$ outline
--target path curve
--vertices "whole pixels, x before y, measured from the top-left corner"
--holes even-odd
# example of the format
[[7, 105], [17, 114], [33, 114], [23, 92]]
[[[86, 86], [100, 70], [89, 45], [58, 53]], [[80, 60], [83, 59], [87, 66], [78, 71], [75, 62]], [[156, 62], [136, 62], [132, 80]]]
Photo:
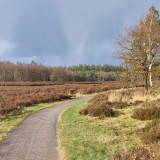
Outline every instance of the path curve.
[[90, 99], [91, 97], [87, 98], [86, 98], [75, 100], [65, 103], [55, 105], [52, 107], [47, 108], [40, 111], [31, 115], [25, 119], [22, 123], [10, 132], [7, 137], [0, 145], [0, 160], [57, 160], [58, 158], [57, 146], [56, 131], [56, 126], [58, 121], [58, 117], [63, 110], [71, 106]]

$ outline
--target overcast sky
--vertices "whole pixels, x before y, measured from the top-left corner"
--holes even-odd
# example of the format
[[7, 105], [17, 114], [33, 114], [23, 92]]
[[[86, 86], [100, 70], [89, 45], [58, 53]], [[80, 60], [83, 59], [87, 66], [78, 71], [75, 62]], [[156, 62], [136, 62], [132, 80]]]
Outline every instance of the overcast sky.
[[125, 28], [138, 23], [140, 18], [147, 13], [149, 8], [153, 5], [160, 11], [160, 0], [0, 0], [0, 61], [4, 61], [8, 60], [15, 63], [20, 62], [29, 63], [33, 60], [41, 64], [54, 66], [61, 65], [66, 66], [78, 64], [111, 64], [116, 65], [120, 62], [113, 57], [114, 49], [114, 43], [118, 36], [120, 34], [124, 32]]

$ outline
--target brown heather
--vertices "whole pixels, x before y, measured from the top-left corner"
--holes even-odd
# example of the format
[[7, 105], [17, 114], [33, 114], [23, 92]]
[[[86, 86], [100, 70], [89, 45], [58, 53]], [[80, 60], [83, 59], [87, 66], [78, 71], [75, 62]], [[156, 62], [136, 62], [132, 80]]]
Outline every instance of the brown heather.
[[114, 109], [122, 109], [128, 106], [129, 106], [129, 104], [125, 102], [119, 101], [108, 101], [108, 94], [106, 93], [102, 93], [104, 94], [100, 94], [96, 96], [91, 100], [89, 105], [79, 111], [80, 114], [89, 115], [95, 117], [101, 117], [99, 118], [106, 117], [114, 117], [119, 115], [117, 110], [116, 112]]
[[135, 110], [134, 111], [132, 117], [136, 119], [143, 120], [149, 120], [156, 119], [160, 118], [160, 105], [159, 98], [157, 101], [145, 102], [143, 103], [143, 107], [138, 108]]
[[154, 143], [160, 141], [160, 119], [155, 119], [157, 120], [154, 120], [147, 125], [143, 130], [142, 140], [146, 143]]
[[41, 103], [49, 102], [53, 102], [59, 100], [71, 98], [71, 97], [76, 95], [77, 93], [82, 94], [88, 94], [100, 92], [105, 91], [112, 89], [125, 88], [127, 87], [144, 86], [140, 83], [135, 83], [115, 82], [95, 82], [89, 83], [91, 82], [81, 83], [83, 82], [79, 83], [78, 82], [74, 83], [67, 83], [59, 82], [61, 83], [47, 82], [0, 82], [0, 114], [6, 114], [16, 109], [20, 108], [24, 106], [29, 106]]
[[137, 149], [129, 152], [130, 153], [124, 153], [119, 157], [121, 158], [117, 158], [113, 160], [159, 160], [157, 156], [156, 154], [155, 156], [155, 152], [154, 150], [143, 147], [141, 147]]

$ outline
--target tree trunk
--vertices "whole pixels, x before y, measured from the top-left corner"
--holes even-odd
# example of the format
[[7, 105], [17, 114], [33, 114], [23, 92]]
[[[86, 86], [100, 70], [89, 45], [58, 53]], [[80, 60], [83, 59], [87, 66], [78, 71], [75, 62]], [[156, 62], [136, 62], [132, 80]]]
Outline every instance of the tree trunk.
[[149, 87], [152, 87], [152, 76], [151, 72], [152, 62], [149, 66]]
[[148, 74], [146, 72], [145, 77], [145, 88], [148, 92]]

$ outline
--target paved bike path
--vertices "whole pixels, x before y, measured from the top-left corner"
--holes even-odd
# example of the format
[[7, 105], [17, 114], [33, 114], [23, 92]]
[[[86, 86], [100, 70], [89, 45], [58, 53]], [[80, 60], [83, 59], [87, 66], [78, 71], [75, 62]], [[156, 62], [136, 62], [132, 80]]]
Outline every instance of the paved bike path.
[[7, 137], [0, 145], [0, 160], [58, 160], [57, 144], [56, 133], [56, 127], [60, 113], [65, 109], [71, 106], [90, 99], [91, 98], [84, 98], [82, 99], [74, 100], [66, 103], [58, 104], [48, 108], [42, 110], [29, 116], [18, 126], [9, 133]]

